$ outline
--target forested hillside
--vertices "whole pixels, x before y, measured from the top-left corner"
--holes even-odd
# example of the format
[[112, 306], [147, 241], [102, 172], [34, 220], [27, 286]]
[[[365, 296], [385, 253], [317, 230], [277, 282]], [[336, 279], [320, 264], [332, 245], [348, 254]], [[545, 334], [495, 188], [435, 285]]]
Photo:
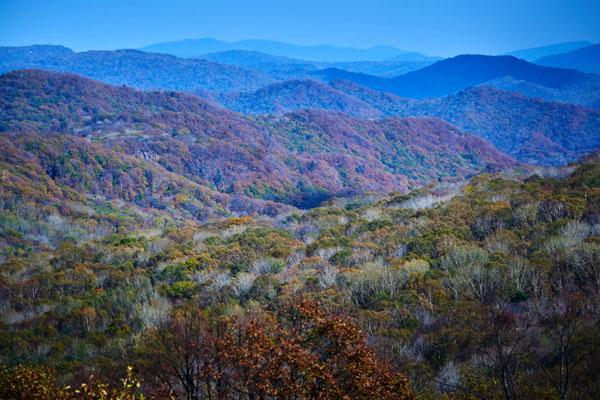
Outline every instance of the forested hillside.
[[247, 114], [284, 114], [291, 111], [306, 109], [316, 109], [340, 111], [361, 118], [377, 118], [384, 114], [359, 99], [336, 90], [329, 85], [308, 78], [307, 80], [290, 80], [265, 86], [254, 92], [220, 96], [219, 100], [229, 108]]
[[156, 89], [173, 90], [197, 93], [241, 91], [255, 90], [261, 86], [273, 82], [273, 78], [266, 74], [229, 65], [225, 65], [201, 59], [182, 59], [171, 55], [148, 53], [135, 50], [100, 51], [75, 52], [61, 46], [38, 46], [20, 47], [0, 47], [0, 72], [5, 72], [22, 69], [43, 69], [61, 72], [72, 72], [114, 85], [125, 85], [142, 89]]
[[211, 104], [195, 96], [172, 92], [141, 92], [126, 88], [109, 86], [74, 75], [35, 71], [20, 71], [0, 76], [0, 108], [6, 117], [0, 124], [0, 132], [66, 133], [84, 137], [101, 145], [151, 162], [202, 185], [230, 194], [241, 194], [266, 200], [274, 200], [304, 208], [317, 205], [323, 200], [335, 195], [400, 191], [438, 179], [453, 180], [469, 176], [486, 169], [494, 170], [517, 163], [481, 139], [464, 133], [442, 120], [393, 118], [373, 121], [353, 118], [343, 114], [323, 111], [306, 111], [275, 117], [248, 118]]
[[[292, 393], [309, 398], [316, 393], [323, 398], [394, 398], [411, 398], [407, 382], [397, 371], [405, 374], [418, 398], [594, 398], [597, 388], [599, 300], [600, 164], [595, 156], [576, 167], [559, 170], [552, 176], [481, 175], [462, 186], [442, 185], [399, 196], [342, 200], [308, 211], [291, 211], [276, 218], [230, 218], [204, 223], [167, 217], [162, 224], [148, 228], [143, 225], [121, 225], [116, 232], [92, 237], [59, 237], [37, 252], [19, 251], [18, 244], [5, 245], [0, 286], [3, 298], [1, 347], [2, 363], [49, 365], [50, 372], [6, 369], [0, 377], [17, 383], [26, 374], [28, 385], [46, 384], [52, 373], [61, 382], [82, 382], [92, 372], [101, 381], [112, 382], [131, 365], [142, 386], [127, 389], [161, 397], [169, 392], [184, 397], [194, 393], [211, 398], [237, 398], [240, 392], [285, 399]], [[3, 212], [3, 221], [15, 217], [34, 225], [42, 203]], [[71, 227], [60, 217], [66, 200], [58, 198], [56, 214], [47, 223]], [[17, 236], [4, 228], [4, 235]]]
[[469, 88], [452, 95], [437, 99], [425, 100], [414, 100], [401, 98], [393, 95], [375, 91], [344, 81], [332, 82], [333, 87], [357, 98], [389, 115], [435, 117], [448, 121], [466, 132], [474, 133], [488, 140], [499, 149], [524, 162], [543, 165], [563, 165], [595, 150], [600, 144], [600, 110], [573, 105], [528, 98], [522, 95], [485, 86]]

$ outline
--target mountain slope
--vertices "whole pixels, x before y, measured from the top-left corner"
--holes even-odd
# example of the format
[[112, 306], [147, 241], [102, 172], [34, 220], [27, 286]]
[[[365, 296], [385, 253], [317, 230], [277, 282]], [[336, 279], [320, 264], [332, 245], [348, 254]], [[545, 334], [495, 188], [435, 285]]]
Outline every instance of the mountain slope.
[[333, 87], [356, 97], [389, 115], [438, 117], [455, 125], [467, 132], [475, 133], [487, 139], [501, 150], [524, 162], [546, 165], [558, 165], [570, 162], [600, 147], [600, 111], [573, 105], [551, 102], [535, 99], [485, 86], [470, 88], [453, 95], [438, 99], [424, 100], [405, 99], [389, 94], [375, 91], [347, 82], [333, 82]]
[[562, 89], [592, 79], [592, 77], [576, 71], [539, 66], [513, 57], [505, 56], [492, 56], [464, 55], [440, 61], [427, 67], [390, 79], [380, 78], [362, 74], [356, 74], [334, 69], [319, 71], [318, 74], [329, 81], [338, 79], [351, 80], [358, 84], [377, 90], [389, 92], [405, 97], [414, 98], [424, 98], [445, 96], [466, 88], [484, 83], [488, 81], [507, 76], [534, 84], [557, 89]]
[[600, 44], [596, 44], [568, 52], [544, 57], [540, 58], [535, 61], [537, 64], [554, 67], [563, 68], [571, 68], [590, 73], [600, 73]]
[[[26, 133], [0, 135], [0, 196], [3, 206], [0, 212], [0, 232], [11, 233], [9, 238], [0, 234], [0, 247], [11, 246], [56, 247], [64, 240], [76, 242], [93, 239], [127, 230], [149, 229], [170, 224], [198, 223], [239, 214], [275, 215], [291, 209], [281, 204], [253, 199], [244, 196], [219, 193], [172, 172], [150, 160], [145, 160], [110, 149], [98, 142], [66, 135]], [[31, 210], [24, 215], [23, 209]]]
[[566, 42], [531, 48], [518, 50], [503, 54], [513, 56], [528, 61], [533, 62], [543, 57], [564, 53], [576, 50], [591, 45], [592, 43], [588, 41], [572, 41], [570, 42]]
[[0, 131], [45, 133], [64, 132], [89, 138], [113, 149], [154, 162], [168, 170], [201, 184], [228, 193], [246, 194], [259, 198], [276, 200], [303, 207], [315, 205], [329, 196], [374, 191], [386, 192], [399, 191], [437, 179], [454, 179], [471, 175], [486, 168], [499, 169], [516, 163], [480, 139], [463, 133], [443, 121], [422, 119], [405, 120], [394, 118], [378, 121], [358, 120], [342, 114], [322, 111], [303, 112], [272, 118], [247, 119], [229, 111], [217, 108], [195, 96], [176, 93], [144, 92], [101, 84], [78, 76], [40, 71], [19, 71], [0, 76], [0, 110], [6, 117], [0, 125]]
[[401, 115], [419, 115], [436, 116], [455, 124], [468, 132], [476, 132], [494, 144], [500, 149], [522, 161], [545, 165], [559, 165], [574, 161], [582, 156], [600, 147], [600, 110], [593, 110], [578, 106], [531, 99], [520, 95], [485, 87], [467, 89], [455, 95], [410, 106]]
[[232, 109], [247, 114], [275, 113], [281, 114], [291, 111], [310, 108], [339, 111], [347, 113], [354, 116], [366, 118], [373, 118], [381, 116], [380, 112], [362, 101], [337, 90], [326, 84], [313, 80], [291, 80], [266, 86], [254, 92], [230, 95], [221, 98], [223, 104]]
[[504, 77], [483, 83], [483, 84], [502, 90], [519, 93], [531, 98], [537, 98], [552, 101], [575, 104], [591, 108], [600, 108], [597, 104], [600, 102], [600, 76], [596, 75], [587, 75], [589, 77], [566, 87], [560, 89], [539, 85], [521, 80], [517, 80], [510, 77]]
[[[208, 53], [235, 50], [256, 51], [276, 56], [281, 56], [311, 61], [333, 62], [338, 61], [382, 61], [391, 57], [403, 55], [409, 53], [390, 46], [378, 46], [367, 49], [358, 49], [350, 47], [342, 47], [330, 45], [318, 45], [306, 46], [268, 40], [245, 40], [234, 42], [226, 42], [211, 38], [204, 38], [200, 39], [188, 39], [179, 41], [159, 43], [144, 47], [140, 50], [152, 52], [171, 54], [182, 57], [196, 57]], [[414, 59], [415, 53], [410, 53]]]
[[114, 85], [126, 85], [142, 89], [157, 89], [183, 91], [201, 93], [206, 91], [213, 92], [246, 91], [253, 90], [275, 81], [268, 75], [229, 65], [223, 65], [205, 60], [177, 58], [171, 55], [148, 53], [134, 50], [100, 51], [89, 51], [77, 53], [61, 46], [29, 46], [25, 47], [0, 47], [0, 72], [29, 68], [46, 69], [55, 71], [76, 73]]
[[[486, 141], [471, 135], [467, 135], [448, 123], [436, 118], [401, 118], [393, 117], [381, 120], [355, 119], [344, 114], [315, 110], [306, 110], [288, 114], [278, 120], [269, 120], [274, 135], [278, 135], [286, 148], [307, 154], [321, 154], [335, 165], [340, 165], [343, 171], [341, 175], [344, 180], [371, 170], [381, 169], [408, 178], [408, 183], [432, 181], [428, 176], [434, 175], [444, 179], [469, 176], [472, 169], [497, 170], [514, 165], [514, 161], [498, 151]], [[369, 191], [381, 191], [376, 188], [385, 182], [364, 182], [370, 185]], [[312, 172], [319, 175], [323, 172], [317, 167]]]
[[[4, 368], [2, 377], [4, 398], [34, 398], [23, 394], [22, 387], [41, 398], [52, 398], [53, 375], [46, 371], [56, 370], [59, 385], [72, 384], [79, 371], [94, 372], [93, 390], [109, 388], [94, 383], [112, 381], [115, 372], [135, 362], [145, 381], [130, 397], [162, 393], [164, 381], [178, 386], [177, 370], [159, 371], [172, 353], [175, 365], [184, 365], [189, 348], [204, 340], [191, 356], [212, 365], [226, 365], [225, 383], [236, 387], [247, 370], [247, 347], [231, 347], [231, 343], [249, 344], [264, 358], [277, 351], [269, 381], [280, 387], [282, 369], [292, 366], [316, 365], [311, 357], [296, 363], [300, 356], [326, 353], [326, 361], [339, 371], [351, 362], [351, 372], [360, 374], [357, 380], [365, 381], [364, 365], [372, 372], [374, 363], [364, 363], [365, 342], [385, 360], [395, 356], [402, 371], [418, 381], [416, 397], [395, 392], [377, 398], [449, 398], [439, 391], [439, 377], [457, 370], [469, 370], [470, 377], [459, 394], [475, 392], [481, 399], [501, 398], [503, 373], [496, 358], [482, 365], [480, 354], [497, 351], [498, 337], [508, 349], [520, 346], [512, 361], [528, 363], [528, 368], [518, 368], [516, 391], [534, 400], [542, 392], [558, 399], [560, 389], [545, 377], [555, 374], [558, 360], [547, 353], [565, 344], [558, 332], [568, 323], [574, 345], [568, 353], [579, 361], [569, 387], [574, 399], [591, 400], [600, 376], [597, 369], [600, 316], [594, 311], [600, 301], [597, 273], [600, 254], [600, 161], [597, 157], [577, 166], [551, 171], [539, 170], [535, 176], [484, 174], [461, 186], [441, 185], [403, 195], [341, 199], [321, 208], [275, 220], [236, 218], [202, 224], [165, 225], [157, 218], [153, 229], [139, 230], [122, 217], [124, 207], [111, 209], [75, 208], [79, 215], [88, 214], [89, 230], [94, 231], [112, 217], [120, 229], [78, 239], [57, 235], [46, 249], [27, 247], [25, 237], [48, 238], [40, 226], [49, 225], [53, 232], [69, 232], [71, 222], [59, 214], [45, 215], [28, 203], [8, 212], [5, 203], [0, 211], [0, 230], [3, 306], [0, 310], [3, 330], [0, 352], [6, 365], [37, 363], [49, 366], [41, 371], [32, 367]], [[170, 317], [187, 304], [204, 307], [195, 325]], [[294, 374], [293, 388], [304, 386], [307, 376], [324, 376], [320, 373]], [[442, 345], [446, 357], [457, 365], [449, 369], [434, 348]], [[263, 376], [265, 362], [253, 363], [251, 374]], [[223, 383], [223, 374], [207, 382], [209, 389]], [[318, 299], [328, 311], [311, 307], [307, 299]], [[305, 322], [308, 312], [316, 314], [319, 324]], [[324, 344], [299, 352], [305, 342]], [[249, 322], [258, 329], [228, 328]], [[446, 346], [449, 337], [461, 339], [456, 346]], [[280, 345], [282, 339], [290, 338], [297, 346]], [[335, 375], [347, 380], [349, 375], [344, 368]], [[232, 370], [240, 359], [244, 370]], [[139, 220], [152, 218], [146, 213], [140, 213]], [[10, 385], [25, 379], [29, 385]], [[336, 351], [330, 363], [333, 339]], [[135, 349], [123, 345], [135, 340]], [[339, 389], [329, 398], [341, 398]], [[365, 340], [356, 327], [369, 334]], [[287, 304], [302, 305], [291, 310]]]

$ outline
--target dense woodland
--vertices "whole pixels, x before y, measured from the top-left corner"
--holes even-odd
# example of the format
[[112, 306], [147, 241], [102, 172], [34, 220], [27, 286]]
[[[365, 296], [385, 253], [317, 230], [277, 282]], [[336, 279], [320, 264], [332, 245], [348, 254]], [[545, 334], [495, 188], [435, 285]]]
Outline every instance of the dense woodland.
[[[26, 48], [0, 48], [0, 71], [33, 66], [62, 72], [19, 70], [0, 75], [0, 399], [151, 399], [220, 400], [381, 399], [464, 400], [595, 399], [600, 391], [600, 196], [599, 111], [594, 106], [599, 88], [597, 75], [538, 66], [512, 57], [459, 57], [443, 60], [399, 79], [386, 76], [396, 61], [354, 63], [351, 67], [381, 70], [380, 77], [341, 71], [349, 81], [335, 80], [340, 70], [313, 71], [322, 65], [245, 51], [210, 55], [217, 62], [130, 50], [76, 53], [61, 47], [35, 46]], [[451, 70], [467, 71], [439, 85], [445, 97], [405, 99], [390, 93], [445, 76]], [[137, 87], [112, 86], [63, 71], [77, 72], [107, 82]], [[547, 101], [576, 98], [585, 106]], [[518, 87], [518, 94], [496, 88]]]
[[[392, 118], [381, 120], [357, 119], [341, 113], [322, 110], [306, 110], [277, 117], [264, 116], [249, 118], [218, 107], [195, 96], [172, 92], [144, 92], [99, 83], [76, 75], [51, 73], [46, 71], [18, 71], [0, 76], [0, 109], [6, 117], [0, 124], [0, 133], [35, 133], [42, 142], [46, 134], [62, 133], [86, 138], [112, 151], [136, 156], [197, 183], [228, 194], [242, 195], [289, 204], [302, 208], [311, 207], [330, 197], [375, 192], [403, 191], [436, 180], [459, 180], [485, 169], [496, 170], [516, 164], [515, 160], [500, 152], [484, 140], [466, 133], [443, 121], [431, 118]], [[17, 148], [23, 142], [15, 140]], [[40, 155], [30, 152], [34, 158]], [[47, 161], [56, 161], [52, 156]]]
[[[30, 374], [62, 384], [85, 381], [89, 375], [115, 386], [131, 364], [146, 396], [172, 395], [178, 398], [336, 398], [371, 398], [375, 390], [383, 398], [410, 398], [411, 389], [418, 398], [593, 398], [598, 383], [600, 266], [600, 161], [593, 157], [574, 169], [566, 169], [556, 176], [481, 175], [464, 186], [439, 187], [391, 197], [341, 201], [303, 212], [286, 212], [274, 218], [227, 218], [205, 224], [167, 219], [157, 228], [131, 229], [116, 225], [115, 233], [93, 240], [64, 237], [34, 252], [21, 250], [28, 240], [27, 232], [20, 232], [24, 243], [6, 247], [2, 269], [2, 361], [9, 366], [34, 364], [48, 366], [48, 370], [5, 369], [4, 378]], [[13, 210], [4, 209], [2, 219], [54, 223], [68, 233], [71, 218], [53, 214], [45, 217], [43, 205], [22, 203]]]

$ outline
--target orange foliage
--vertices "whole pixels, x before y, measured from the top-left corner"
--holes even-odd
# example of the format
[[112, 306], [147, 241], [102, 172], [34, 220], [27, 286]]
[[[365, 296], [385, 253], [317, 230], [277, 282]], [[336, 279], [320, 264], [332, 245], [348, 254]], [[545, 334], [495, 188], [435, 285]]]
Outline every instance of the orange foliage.
[[280, 320], [272, 315], [253, 315], [248, 318], [229, 319], [211, 323], [200, 311], [188, 310], [179, 312], [167, 328], [156, 332], [148, 345], [148, 353], [144, 358], [148, 364], [147, 373], [154, 378], [154, 393], [164, 396], [217, 399], [241, 398], [248, 399], [370, 399], [375, 398], [394, 400], [412, 399], [413, 395], [406, 378], [392, 370], [389, 365], [377, 360], [372, 350], [367, 346], [362, 332], [347, 318], [326, 314], [316, 303], [305, 302], [287, 309], [286, 314], [291, 318]]

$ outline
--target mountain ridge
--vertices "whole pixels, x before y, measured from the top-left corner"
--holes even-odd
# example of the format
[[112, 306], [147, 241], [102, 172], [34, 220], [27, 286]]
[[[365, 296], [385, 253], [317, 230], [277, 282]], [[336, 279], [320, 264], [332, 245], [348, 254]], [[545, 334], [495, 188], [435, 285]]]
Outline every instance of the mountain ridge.
[[194, 92], [200, 94], [204, 92], [252, 90], [274, 81], [272, 77], [262, 73], [200, 59], [184, 59], [165, 54], [148, 53], [137, 50], [93, 51], [76, 52], [61, 46], [51, 46], [37, 45], [22, 47], [0, 47], [0, 72], [31, 68], [46, 69], [54, 71], [75, 73], [115, 85], [126, 85], [142, 89], [158, 89]]
[[336, 90], [329, 85], [312, 79], [293, 79], [265, 86], [253, 92], [220, 96], [219, 101], [230, 109], [247, 114], [259, 114], [268, 113], [283, 114], [292, 111], [310, 108], [339, 111], [361, 118], [375, 118], [383, 116], [381, 112], [358, 99]]
[[548, 56], [540, 58], [535, 61], [538, 64], [553, 67], [578, 69], [584, 72], [593, 73], [600, 73], [600, 44], [594, 44], [589, 46], [573, 50], [573, 51]]
[[[150, 44], [141, 48], [142, 50], [163, 53], [167, 53], [185, 57], [197, 57], [202, 54], [230, 50], [243, 50], [258, 51], [276, 56], [283, 56], [310, 61], [325, 61], [329, 62], [340, 61], [382, 61], [389, 58], [409, 54], [413, 59], [420, 53], [404, 51], [393, 47], [380, 45], [365, 49], [360, 49], [352, 47], [344, 47], [332, 45], [297, 45], [273, 40], [249, 39], [232, 42], [223, 41], [212, 38], [200, 38]], [[428, 56], [421, 55], [424, 60]]]
[[568, 52], [591, 45], [593, 43], [584, 39], [580, 41], [573, 41], [557, 43], [529, 48], [517, 50], [501, 54], [502, 55], [508, 55], [523, 59], [527, 61], [534, 62], [538, 59], [547, 56]]
[[404, 97], [420, 99], [445, 96], [467, 88], [505, 77], [511, 77], [518, 81], [522, 81], [546, 88], [551, 91], [568, 93], [572, 87], [580, 87], [595, 95], [600, 88], [600, 81], [597, 76], [570, 69], [563, 69], [540, 66], [509, 56], [462, 55], [450, 59], [446, 59], [412, 72], [393, 78], [383, 78], [370, 75], [353, 73], [337, 69], [330, 69], [314, 72], [327, 81], [340, 80], [348, 80], [373, 89], [392, 93]]
[[86, 137], [126, 153], [153, 160], [168, 170], [225, 193], [234, 193], [306, 207], [328, 197], [373, 191], [401, 191], [439, 179], [456, 179], [474, 174], [487, 168], [503, 168], [517, 163], [480, 138], [462, 133], [455, 127], [441, 120], [392, 118], [376, 121], [356, 119], [340, 113], [320, 111], [300, 111], [273, 118], [248, 119], [236, 113], [215, 106], [193, 95], [169, 92], [142, 92], [127, 88], [111, 86], [74, 75], [32, 70], [12, 72], [0, 76], [0, 109], [7, 117], [0, 125], [0, 132], [27, 132], [38, 133], [67, 132], [73, 135]]
[[[413, 116], [434, 116], [445, 120], [465, 131], [477, 134], [487, 139], [497, 147], [523, 162], [546, 165], [554, 165], [572, 162], [600, 145], [600, 110], [586, 108], [581, 106], [529, 98], [521, 94], [504, 91], [493, 87], [482, 86], [465, 89], [457, 93], [439, 99], [419, 100], [401, 98], [394, 95], [375, 91], [347, 82], [333, 82], [334, 88], [355, 96], [388, 115]], [[536, 148], [529, 146], [530, 153], [521, 146], [533, 139], [539, 141], [540, 146]], [[563, 148], [558, 152], [553, 151], [548, 147], [550, 142], [555, 149]]]

